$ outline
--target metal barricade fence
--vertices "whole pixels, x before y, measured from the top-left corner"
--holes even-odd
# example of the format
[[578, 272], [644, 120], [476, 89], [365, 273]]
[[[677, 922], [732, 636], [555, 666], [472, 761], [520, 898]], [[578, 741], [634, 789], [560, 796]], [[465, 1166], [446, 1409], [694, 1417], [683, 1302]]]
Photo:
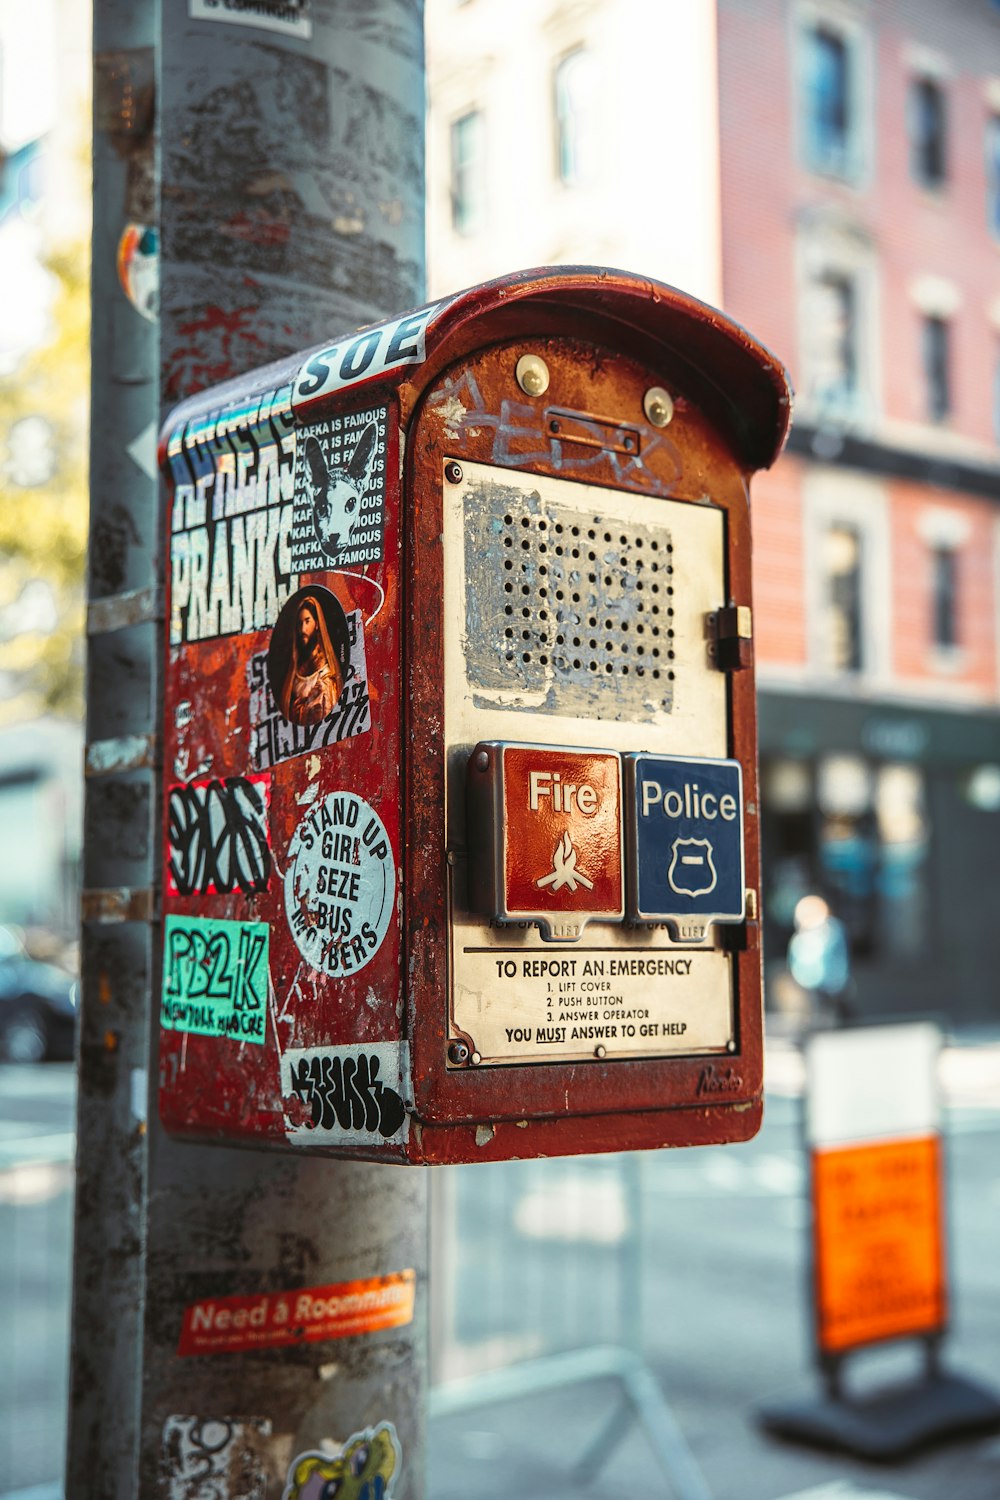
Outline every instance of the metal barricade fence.
[[586, 1381], [612, 1378], [620, 1384], [622, 1397], [603, 1428], [586, 1443], [574, 1466], [580, 1478], [589, 1478], [606, 1461], [626, 1427], [621, 1418], [623, 1404], [641, 1424], [679, 1500], [709, 1500], [709, 1492], [657, 1382], [642, 1359], [643, 1229], [643, 1157], [631, 1154], [439, 1168], [432, 1173], [430, 1285], [432, 1419]]
[[0, 1137], [0, 1495], [51, 1483], [53, 1495], [61, 1491], [66, 1428], [74, 1173], [72, 1133], [43, 1134], [32, 1128], [31, 1092], [34, 1085], [43, 1092], [54, 1083], [66, 1089], [65, 1077], [45, 1068], [0, 1068], [0, 1095], [17, 1097], [19, 1120], [4, 1119]]
[[437, 1385], [503, 1368], [518, 1361], [602, 1345], [615, 1345], [639, 1354], [640, 1213], [639, 1164], [635, 1157], [610, 1156], [544, 1161], [515, 1161], [477, 1166], [436, 1169], [432, 1175], [431, 1380]]

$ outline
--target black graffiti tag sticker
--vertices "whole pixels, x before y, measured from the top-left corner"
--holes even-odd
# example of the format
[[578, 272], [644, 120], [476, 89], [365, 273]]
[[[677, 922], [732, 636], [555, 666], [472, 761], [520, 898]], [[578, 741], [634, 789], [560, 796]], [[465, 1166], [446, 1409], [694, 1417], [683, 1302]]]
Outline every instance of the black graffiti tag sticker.
[[406, 1111], [401, 1092], [401, 1045], [396, 1042], [379, 1042], [287, 1050], [281, 1057], [281, 1079], [287, 1138], [290, 1143], [368, 1146], [399, 1138], [405, 1127]]
[[269, 776], [260, 774], [219, 779], [205, 779], [172, 785], [168, 793], [168, 835], [167, 890], [173, 896], [228, 894], [236, 890], [249, 897], [267, 889], [271, 871], [271, 857], [268, 840]]
[[388, 931], [395, 905], [395, 867], [389, 835], [380, 817], [368, 803], [350, 791], [331, 792], [302, 819], [290, 841], [284, 883], [286, 917], [299, 952], [313, 968], [337, 978], [359, 971], [373, 958]]

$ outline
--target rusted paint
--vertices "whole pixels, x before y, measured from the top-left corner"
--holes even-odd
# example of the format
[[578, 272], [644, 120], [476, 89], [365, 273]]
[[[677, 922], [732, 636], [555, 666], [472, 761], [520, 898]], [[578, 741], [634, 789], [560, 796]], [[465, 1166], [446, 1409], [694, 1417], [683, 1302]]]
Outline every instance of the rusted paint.
[[148, 769], [157, 764], [159, 743], [157, 734], [125, 736], [91, 742], [86, 748], [85, 773], [86, 777], [105, 776], [140, 769]]
[[106, 923], [147, 922], [154, 919], [157, 905], [155, 889], [150, 887], [136, 889], [123, 887], [110, 889], [85, 889], [81, 898], [81, 915], [84, 922]]

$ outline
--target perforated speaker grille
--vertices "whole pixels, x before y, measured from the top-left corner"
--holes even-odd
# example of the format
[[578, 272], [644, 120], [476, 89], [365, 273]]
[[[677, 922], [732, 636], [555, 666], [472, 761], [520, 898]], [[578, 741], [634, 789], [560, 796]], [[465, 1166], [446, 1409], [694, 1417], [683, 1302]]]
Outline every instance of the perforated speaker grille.
[[566, 714], [595, 713], [595, 694], [601, 699], [601, 717], [641, 719], [673, 707], [675, 676], [674, 597], [674, 547], [668, 528], [641, 526], [543, 501], [539, 494], [487, 480], [468, 484], [465, 497], [466, 655], [472, 686], [487, 691], [523, 692], [521, 707]]

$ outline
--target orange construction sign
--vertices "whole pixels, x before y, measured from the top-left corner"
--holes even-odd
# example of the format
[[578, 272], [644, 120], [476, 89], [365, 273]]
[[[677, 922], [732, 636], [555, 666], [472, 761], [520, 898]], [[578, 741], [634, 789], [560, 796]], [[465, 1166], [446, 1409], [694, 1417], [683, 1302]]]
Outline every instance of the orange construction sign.
[[941, 1200], [941, 1144], [938, 1134], [812, 1151], [816, 1318], [817, 1340], [821, 1352], [835, 1355], [872, 1342], [941, 1331], [947, 1319], [947, 1288]]

